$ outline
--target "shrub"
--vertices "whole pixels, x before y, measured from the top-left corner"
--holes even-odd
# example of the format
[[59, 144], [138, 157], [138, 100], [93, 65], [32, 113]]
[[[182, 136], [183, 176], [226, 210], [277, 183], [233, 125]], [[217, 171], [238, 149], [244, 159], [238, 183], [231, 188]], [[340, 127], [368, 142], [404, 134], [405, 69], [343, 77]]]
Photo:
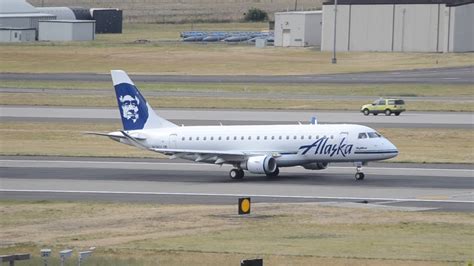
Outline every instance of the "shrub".
[[256, 8], [251, 8], [246, 12], [248, 13], [244, 13], [244, 20], [246, 21], [250, 21], [255, 22], [264, 21], [268, 19], [268, 15], [266, 11]]

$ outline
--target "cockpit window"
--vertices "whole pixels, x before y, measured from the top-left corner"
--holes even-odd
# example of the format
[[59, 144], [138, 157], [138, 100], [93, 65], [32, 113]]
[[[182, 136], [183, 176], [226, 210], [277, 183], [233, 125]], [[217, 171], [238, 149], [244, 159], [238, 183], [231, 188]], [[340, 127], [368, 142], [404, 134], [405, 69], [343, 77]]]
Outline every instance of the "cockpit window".
[[359, 133], [358, 137], [359, 139], [363, 139], [367, 138], [367, 137], [366, 133]]
[[371, 138], [380, 138], [381, 136], [379, 133], [375, 132], [369, 132], [367, 133], [370, 139]]

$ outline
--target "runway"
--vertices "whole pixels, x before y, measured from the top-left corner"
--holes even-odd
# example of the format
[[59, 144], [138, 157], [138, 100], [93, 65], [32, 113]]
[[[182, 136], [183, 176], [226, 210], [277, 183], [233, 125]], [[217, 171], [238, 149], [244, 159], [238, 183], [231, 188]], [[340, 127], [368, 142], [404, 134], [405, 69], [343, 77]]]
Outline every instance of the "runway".
[[364, 169], [367, 179], [361, 182], [354, 181], [355, 168], [349, 164], [333, 165], [323, 171], [309, 171], [299, 167], [281, 169], [281, 176], [274, 178], [250, 174], [240, 181], [235, 181], [228, 178], [229, 166], [219, 166], [171, 160], [110, 159], [104, 158], [0, 157], [1, 182], [0, 199], [16, 199], [43, 200], [47, 199], [80, 200], [134, 201], [179, 204], [234, 204], [237, 197], [250, 196], [254, 198], [254, 202], [293, 202], [308, 201], [339, 205], [360, 203], [366, 207], [413, 210], [473, 211], [474, 195], [474, 171], [472, 165], [429, 165], [374, 163]]
[[[221, 123], [225, 125], [248, 124], [295, 124], [299, 122], [308, 123], [314, 115], [320, 123], [348, 123], [361, 124], [373, 127], [425, 128], [472, 128], [474, 123], [474, 116], [470, 113], [465, 112], [459, 113], [451, 112], [407, 112], [397, 117], [380, 115], [376, 116], [364, 116], [360, 112], [348, 111], [319, 111], [315, 112], [307, 111], [257, 110], [203, 109], [154, 109], [159, 115], [177, 124], [192, 125], [217, 125]], [[119, 111], [115, 108], [106, 109], [98, 108], [37, 107], [27, 106], [0, 106], [0, 120], [5, 121], [45, 121], [70, 122], [74, 121], [105, 122], [119, 122]]]
[[[423, 69], [392, 71], [332, 74], [280, 76], [272, 75], [267, 76], [257, 75], [224, 75], [220, 76], [212, 75], [132, 75], [134, 82], [189, 83], [282, 83], [305, 84], [323, 83], [332, 84], [421, 84], [474, 84], [473, 66], [462, 67]], [[110, 81], [110, 74], [106, 73], [101, 74], [91, 73], [0, 73], [0, 80], [66, 81]]]

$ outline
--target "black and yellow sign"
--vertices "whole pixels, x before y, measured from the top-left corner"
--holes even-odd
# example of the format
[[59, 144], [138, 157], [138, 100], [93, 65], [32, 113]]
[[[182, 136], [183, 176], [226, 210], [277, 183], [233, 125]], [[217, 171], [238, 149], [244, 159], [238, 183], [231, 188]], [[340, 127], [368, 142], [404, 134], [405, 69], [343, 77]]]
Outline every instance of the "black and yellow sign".
[[239, 212], [238, 210], [239, 215], [245, 214], [249, 214], [251, 209], [251, 199], [249, 198], [239, 198]]

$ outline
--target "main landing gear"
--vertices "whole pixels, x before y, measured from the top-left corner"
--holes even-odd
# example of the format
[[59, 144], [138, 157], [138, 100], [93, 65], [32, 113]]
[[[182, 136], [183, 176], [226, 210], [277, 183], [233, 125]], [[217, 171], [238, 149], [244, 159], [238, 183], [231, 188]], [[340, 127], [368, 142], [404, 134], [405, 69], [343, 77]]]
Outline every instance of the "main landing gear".
[[235, 180], [240, 179], [242, 179], [244, 176], [244, 170], [243, 170], [239, 168], [235, 168], [231, 170], [230, 170], [229, 174], [230, 178]]
[[356, 167], [356, 171], [355, 178], [357, 181], [362, 180], [363, 180], [365, 176], [363, 172], [362, 171], [362, 163], [360, 162], [355, 162], [354, 164]]

